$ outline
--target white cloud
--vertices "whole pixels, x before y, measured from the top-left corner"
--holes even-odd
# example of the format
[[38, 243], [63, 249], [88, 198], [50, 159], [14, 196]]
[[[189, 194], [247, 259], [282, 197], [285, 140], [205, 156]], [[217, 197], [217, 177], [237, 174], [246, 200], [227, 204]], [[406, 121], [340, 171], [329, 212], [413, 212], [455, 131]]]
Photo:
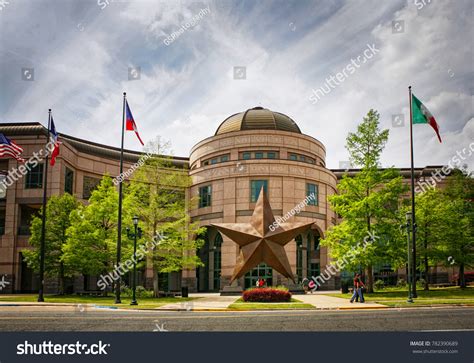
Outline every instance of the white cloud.
[[[13, 93], [0, 102], [2, 121], [40, 121], [46, 118], [45, 110], [52, 104], [59, 131], [98, 142], [119, 146], [122, 92], [126, 91], [140, 131], [146, 140], [159, 134], [171, 142], [176, 155], [187, 156], [191, 147], [202, 139], [213, 135], [220, 122], [231, 114], [259, 105], [287, 114], [298, 123], [303, 132], [320, 139], [327, 147], [327, 166], [337, 168], [339, 160], [349, 159], [344, 146], [347, 133], [354, 129], [371, 107], [380, 111], [382, 127], [391, 129], [391, 137], [382, 160], [384, 165], [409, 166], [408, 128], [391, 128], [391, 114], [403, 113], [408, 117], [408, 85], [412, 85], [415, 94], [429, 107], [441, 126], [443, 143], [439, 145], [432, 130], [426, 125], [416, 126], [416, 165], [443, 164], [452, 156], [460, 145], [472, 139], [472, 65], [467, 61], [473, 57], [469, 30], [473, 28], [469, 1], [434, 1], [418, 11], [412, 1], [382, 2], [347, 2], [289, 3], [191, 2], [115, 1], [101, 11], [95, 4], [72, 5], [68, 0], [60, 6], [46, 1], [51, 6], [35, 7], [14, 6], [0, 29], [12, 32], [16, 28], [16, 40], [1, 42], [0, 51], [9, 61], [2, 61], [1, 81]], [[326, 77], [342, 69], [369, 44], [375, 44], [381, 51], [314, 106], [308, 99], [312, 88], [320, 87]], [[211, 11], [193, 29], [188, 30], [167, 47], [163, 43], [164, 38], [209, 4]], [[29, 84], [19, 79], [19, 69], [26, 61], [36, 66], [36, 81]], [[247, 66], [247, 80], [233, 80], [233, 66]], [[127, 81], [128, 66], [141, 66], [141, 80]], [[393, 35], [391, 26], [392, 20], [404, 20], [406, 32]], [[24, 21], [47, 11], [46, 22], [35, 24]], [[140, 146], [133, 135], [127, 137], [125, 146], [139, 150]], [[83, 31], [77, 30], [78, 21], [85, 25]]]

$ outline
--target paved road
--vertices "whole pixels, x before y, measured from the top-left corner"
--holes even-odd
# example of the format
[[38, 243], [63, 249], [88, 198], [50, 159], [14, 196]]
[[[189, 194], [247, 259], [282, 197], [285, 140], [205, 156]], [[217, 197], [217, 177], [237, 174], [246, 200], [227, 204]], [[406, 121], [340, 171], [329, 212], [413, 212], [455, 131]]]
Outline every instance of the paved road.
[[352, 331], [411, 331], [434, 330], [440, 331], [459, 330], [474, 330], [474, 308], [433, 308], [342, 311], [227, 312], [197, 312], [131, 311], [89, 308], [83, 311], [69, 307], [0, 307], [0, 331], [140, 331], [144, 332], [159, 331]]

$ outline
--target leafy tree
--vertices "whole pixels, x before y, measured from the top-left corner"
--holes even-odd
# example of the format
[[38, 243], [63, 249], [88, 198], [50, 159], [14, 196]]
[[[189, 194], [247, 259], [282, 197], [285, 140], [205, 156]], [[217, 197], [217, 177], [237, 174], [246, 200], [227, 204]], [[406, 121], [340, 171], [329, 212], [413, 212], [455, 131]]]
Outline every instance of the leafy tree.
[[[449, 199], [439, 188], [429, 188], [426, 192], [416, 195], [415, 201], [416, 205], [417, 231], [417, 253], [418, 269], [424, 273], [425, 284], [424, 289], [429, 291], [428, 278], [429, 268], [444, 260], [439, 248], [443, 242], [449, 239], [450, 230], [452, 227], [448, 221], [451, 210], [451, 204]], [[412, 210], [410, 205], [405, 207], [402, 214]]]
[[191, 222], [188, 211], [190, 206], [197, 202], [188, 198], [187, 191], [191, 184], [191, 179], [188, 174], [188, 170], [173, 164], [171, 156], [163, 156], [171, 154], [168, 143], [161, 142], [160, 137], [147, 144], [146, 150], [149, 156], [141, 167], [134, 172], [129, 185], [129, 193], [127, 197], [127, 201], [131, 208], [141, 218], [145, 240], [152, 240], [159, 232], [167, 236], [152, 250], [150, 255], [153, 265], [154, 292], [156, 296], [159, 290], [158, 281], [158, 273], [166, 273], [188, 269], [201, 265], [199, 258], [195, 252], [202, 244], [202, 240], [195, 237], [202, 234], [204, 228], [200, 228], [198, 224]]
[[[76, 198], [67, 193], [60, 196], [53, 196], [48, 200], [46, 208], [46, 223], [45, 246], [45, 276], [56, 277], [59, 279], [59, 293], [64, 295], [65, 277], [71, 275], [70, 269], [63, 263], [62, 258], [63, 255], [62, 248], [65, 244], [67, 239], [66, 232], [71, 223], [70, 214], [79, 207], [79, 203]], [[29, 267], [38, 273], [40, 262], [40, 252], [42, 221], [42, 211], [40, 214], [34, 217], [31, 224], [31, 235], [29, 241], [30, 245], [34, 248], [31, 250], [23, 250], [22, 252]]]
[[389, 133], [389, 129], [383, 130], [379, 130], [379, 113], [375, 110], [371, 109], [361, 123], [358, 125], [356, 133], [349, 133], [349, 134], [346, 140], [346, 148], [349, 152], [351, 161], [353, 165], [368, 169], [379, 166], [380, 156], [388, 140]]
[[[351, 160], [355, 166], [361, 167], [361, 171], [352, 178], [345, 174], [338, 185], [338, 193], [329, 197], [329, 201], [334, 211], [343, 218], [343, 222], [329, 229], [322, 244], [329, 246], [331, 255], [336, 261], [342, 259], [349, 250], [364, 249], [359, 251], [357, 259], [354, 263], [346, 265], [353, 272], [357, 267], [367, 269], [368, 280], [367, 285], [369, 293], [373, 291], [373, 264], [386, 263], [388, 259], [395, 267], [403, 262], [403, 239], [400, 229], [399, 198], [406, 190], [399, 172], [392, 168], [382, 170], [378, 168], [380, 156], [388, 139], [388, 130], [379, 130], [379, 114], [374, 110], [370, 110], [357, 129], [357, 133], [349, 133], [346, 146], [350, 154]], [[361, 243], [370, 234], [380, 237], [365, 247]]]
[[[72, 212], [71, 217], [71, 225], [67, 231], [67, 242], [63, 247], [63, 261], [75, 271], [83, 274], [96, 276], [101, 274], [105, 274], [112, 271], [114, 267], [116, 256], [117, 230], [118, 193], [109, 176], [104, 176], [97, 188], [93, 191], [89, 200], [89, 204], [78, 209]], [[130, 243], [126, 238], [122, 238], [122, 255], [124, 260], [130, 258], [132, 254]], [[130, 213], [126, 213], [129, 209], [124, 204], [124, 220], [131, 224], [131, 220]]]
[[450, 266], [455, 265], [459, 267], [459, 285], [464, 288], [466, 285], [464, 274], [466, 268], [471, 268], [474, 264], [474, 239], [473, 235], [474, 227], [474, 206], [472, 202], [474, 198], [474, 181], [470, 175], [466, 170], [455, 169], [447, 181], [447, 185], [444, 191], [446, 198], [450, 200], [449, 207], [445, 213], [444, 217], [449, 233], [443, 244], [440, 248], [441, 252], [444, 256], [443, 261], [446, 266]]

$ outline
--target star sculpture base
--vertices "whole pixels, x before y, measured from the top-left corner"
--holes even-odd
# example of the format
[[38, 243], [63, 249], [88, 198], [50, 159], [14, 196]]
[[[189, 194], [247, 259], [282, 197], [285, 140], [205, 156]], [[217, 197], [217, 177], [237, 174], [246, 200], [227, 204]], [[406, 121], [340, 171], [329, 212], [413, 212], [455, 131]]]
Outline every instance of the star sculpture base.
[[231, 283], [236, 279], [240, 278], [253, 268], [263, 262], [294, 282], [294, 277], [285, 251], [284, 246], [298, 235], [309, 229], [313, 222], [307, 223], [280, 223], [273, 231], [269, 228], [274, 224], [275, 220], [267, 195], [262, 188], [252, 216], [250, 223], [220, 223], [210, 224], [240, 246], [240, 253], [231, 279]]

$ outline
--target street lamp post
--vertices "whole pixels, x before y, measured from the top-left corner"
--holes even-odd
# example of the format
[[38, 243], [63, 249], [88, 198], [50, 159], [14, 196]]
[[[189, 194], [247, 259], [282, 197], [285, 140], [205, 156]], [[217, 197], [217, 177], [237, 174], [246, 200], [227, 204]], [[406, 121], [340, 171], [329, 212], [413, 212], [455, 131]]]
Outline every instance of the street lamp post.
[[136, 263], [137, 265], [136, 256], [136, 252], [137, 238], [141, 238], [142, 232], [142, 231], [138, 226], [138, 222], [139, 218], [136, 216], [133, 217], [134, 233], [130, 233], [130, 228], [127, 227], [127, 234], [128, 238], [133, 238], [134, 240], [134, 244], [133, 261], [134, 265], [133, 269], [132, 286], [132, 300], [130, 304], [131, 305], [138, 305], [137, 301], [136, 300]]
[[409, 303], [413, 303], [413, 299], [411, 287], [410, 268], [410, 238], [410, 222], [412, 217], [411, 216], [411, 212], [407, 212], [406, 215], [406, 222], [405, 226], [407, 231], [407, 255], [408, 259], [407, 264], [407, 271], [408, 291], [408, 297], [407, 302]]

